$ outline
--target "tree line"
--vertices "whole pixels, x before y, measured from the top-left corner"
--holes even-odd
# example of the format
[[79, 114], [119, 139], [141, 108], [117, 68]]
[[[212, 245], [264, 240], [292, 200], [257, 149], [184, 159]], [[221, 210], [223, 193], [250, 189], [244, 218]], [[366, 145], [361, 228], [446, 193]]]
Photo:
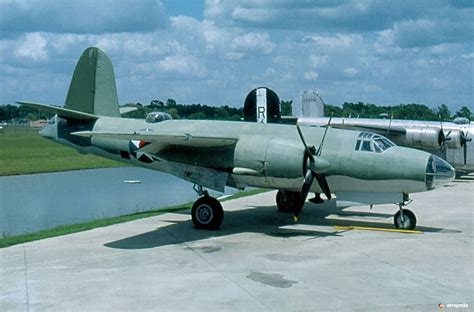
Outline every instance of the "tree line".
[[360, 102], [355, 103], [349, 102], [345, 102], [342, 107], [331, 105], [324, 105], [325, 116], [344, 117], [377, 118], [383, 116], [387, 118], [400, 119], [427, 120], [437, 120], [448, 121], [458, 117], [464, 117], [474, 121], [473, 115], [469, 108], [466, 106], [461, 107], [457, 112], [453, 113], [450, 111], [447, 105], [443, 104], [433, 109], [428, 108], [426, 105], [420, 104], [401, 104], [393, 106], [383, 106]]
[[[383, 116], [388, 118], [401, 119], [430, 120], [440, 120], [447, 121], [457, 117], [464, 117], [474, 121], [473, 115], [468, 107], [464, 106], [459, 110], [453, 113], [449, 109], [447, 105], [443, 104], [432, 110], [424, 104], [401, 104], [393, 106], [381, 106], [373, 104], [360, 102], [354, 103], [350, 102], [346, 102], [341, 106], [325, 104], [325, 116], [344, 117], [379, 118]], [[155, 111], [159, 111], [168, 113], [175, 119], [197, 119], [220, 120], [242, 120], [243, 116], [243, 108], [231, 107], [227, 105], [218, 107], [201, 104], [179, 104], [173, 99], [169, 99], [165, 102], [158, 100], [152, 100], [149, 104], [145, 105], [140, 103], [129, 103], [123, 106], [130, 107], [136, 107], [135, 111], [125, 114], [124, 117], [131, 118], [145, 118], [148, 113]], [[0, 105], [0, 121], [13, 122], [11, 121], [23, 122], [51, 117], [53, 115], [30, 108], [22, 106], [8, 104], [6, 105]], [[281, 110], [282, 116], [287, 116], [291, 115], [293, 101], [287, 101], [281, 100]]]

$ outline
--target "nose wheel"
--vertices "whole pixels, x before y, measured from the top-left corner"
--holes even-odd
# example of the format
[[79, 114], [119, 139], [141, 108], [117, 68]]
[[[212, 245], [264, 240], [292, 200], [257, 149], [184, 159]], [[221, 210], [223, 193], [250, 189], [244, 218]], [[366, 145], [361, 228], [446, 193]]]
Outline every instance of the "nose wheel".
[[400, 206], [400, 210], [394, 215], [394, 224], [397, 229], [412, 230], [416, 227], [416, 222], [417, 222], [415, 214], [410, 210], [406, 209], [402, 209]]

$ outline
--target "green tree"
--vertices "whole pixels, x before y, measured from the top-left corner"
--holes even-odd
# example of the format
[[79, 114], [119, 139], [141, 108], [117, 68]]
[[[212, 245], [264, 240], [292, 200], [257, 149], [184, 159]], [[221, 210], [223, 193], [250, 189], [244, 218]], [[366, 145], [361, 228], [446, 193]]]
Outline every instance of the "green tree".
[[451, 113], [448, 108], [447, 105], [443, 104], [440, 106], [438, 106], [437, 115], [438, 115], [440, 120], [444, 120], [444, 121], [452, 119], [451, 118]]
[[173, 107], [177, 105], [176, 101], [173, 99], [168, 99], [166, 103], [166, 106], [171, 107]]
[[202, 112], [195, 112], [197, 113], [193, 113], [187, 116], [188, 119], [197, 119], [199, 120], [206, 119], [206, 115]]
[[156, 99], [151, 101], [149, 107], [158, 108], [163, 108], [164, 104], [162, 101], [158, 100], [157, 101]]
[[177, 109], [173, 107], [174, 108], [167, 109], [165, 112], [169, 113], [172, 117], [174, 119], [180, 119], [180, 115], [178, 113]]
[[466, 106], [462, 106], [460, 110], [455, 113], [454, 117], [462, 117], [470, 119], [472, 114], [472, 113], [468, 107]]
[[280, 103], [281, 111], [281, 115], [284, 116], [291, 116], [292, 114], [292, 108], [293, 100], [287, 101], [281, 100]]

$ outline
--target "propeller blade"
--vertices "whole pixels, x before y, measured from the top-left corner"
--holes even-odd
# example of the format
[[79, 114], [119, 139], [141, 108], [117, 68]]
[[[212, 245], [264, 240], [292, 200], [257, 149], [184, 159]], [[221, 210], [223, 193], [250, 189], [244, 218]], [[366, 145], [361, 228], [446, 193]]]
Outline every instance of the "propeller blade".
[[307, 170], [306, 174], [305, 175], [304, 182], [302, 187], [301, 194], [302, 201], [303, 203], [305, 202], [309, 192], [311, 186], [314, 180], [315, 175], [311, 170]]
[[315, 176], [313, 172], [311, 170], [307, 170], [305, 175], [304, 180], [301, 191], [300, 204], [299, 202], [298, 208], [295, 212], [295, 219], [296, 221], [299, 214], [302, 210], [306, 201], [308, 195]]
[[472, 141], [472, 138], [468, 138], [469, 133], [468, 131], [466, 135], [463, 130], [461, 133], [461, 143], [463, 147], [463, 155], [464, 165], [468, 164], [467, 163], [467, 143]]
[[325, 177], [323, 174], [316, 174], [316, 178], [321, 189], [328, 199], [329, 200], [332, 198], [330, 188], [329, 190], [329, 186]]
[[464, 143], [463, 150], [464, 161], [464, 165], [468, 164], [467, 163], [467, 143], [468, 142]]
[[299, 125], [296, 125], [299, 136], [304, 146], [306, 151], [309, 154], [313, 154], [310, 151], [308, 146], [307, 145], [302, 132]]
[[326, 135], [330, 125], [332, 118], [332, 114], [331, 117], [330, 116], [327, 126], [326, 124], [326, 128], [322, 139], [319, 147], [316, 153], [317, 156], [320, 156], [322, 151], [323, 144], [325, 140]]

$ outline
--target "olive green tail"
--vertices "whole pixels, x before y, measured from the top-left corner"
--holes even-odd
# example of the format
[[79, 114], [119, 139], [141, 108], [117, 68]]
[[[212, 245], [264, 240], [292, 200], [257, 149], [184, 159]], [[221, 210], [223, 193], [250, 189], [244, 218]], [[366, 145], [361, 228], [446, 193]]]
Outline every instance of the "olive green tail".
[[88, 47], [82, 54], [75, 68], [74, 72], [65, 102], [65, 108], [71, 110], [101, 116], [120, 117], [116, 84], [113, 66], [108, 56], [101, 50], [95, 47]]

